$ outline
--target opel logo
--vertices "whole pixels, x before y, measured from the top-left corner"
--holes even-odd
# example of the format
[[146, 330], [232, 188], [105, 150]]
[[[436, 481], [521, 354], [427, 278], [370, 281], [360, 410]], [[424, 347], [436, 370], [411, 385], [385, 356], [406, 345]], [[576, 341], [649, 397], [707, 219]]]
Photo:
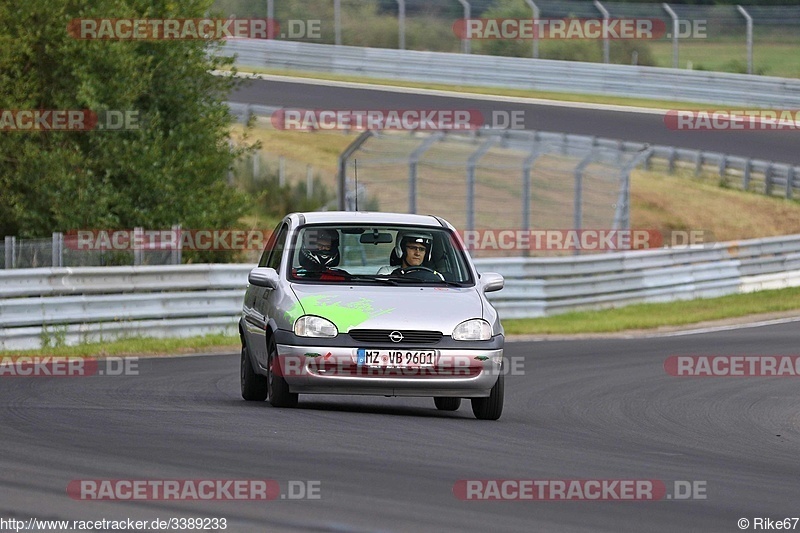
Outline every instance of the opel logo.
[[402, 341], [404, 337], [402, 333], [398, 331], [394, 331], [389, 334], [389, 336], [390, 340], [396, 343], [398, 343]]

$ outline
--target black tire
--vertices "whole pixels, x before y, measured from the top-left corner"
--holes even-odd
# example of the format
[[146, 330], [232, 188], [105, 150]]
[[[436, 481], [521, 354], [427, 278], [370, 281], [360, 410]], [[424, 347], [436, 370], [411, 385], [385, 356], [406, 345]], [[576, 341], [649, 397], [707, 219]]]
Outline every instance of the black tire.
[[289, 392], [289, 387], [285, 379], [278, 373], [273, 372], [275, 365], [278, 364], [277, 357], [277, 347], [274, 339], [270, 338], [268, 342], [267, 382], [267, 398], [270, 404], [275, 407], [296, 407], [298, 403], [298, 394]]
[[247, 351], [247, 347], [243, 344], [241, 353], [240, 370], [241, 393], [244, 400], [251, 401], [264, 401], [267, 397], [267, 378], [256, 373], [253, 367]]
[[502, 373], [498, 376], [497, 381], [491, 390], [489, 397], [473, 398], [471, 400], [472, 409], [476, 418], [482, 420], [495, 420], [499, 419], [502, 413], [504, 400], [504, 377]]
[[435, 405], [438, 410], [447, 411], [455, 411], [459, 409], [461, 404], [461, 398], [451, 397], [434, 397], [434, 401]]

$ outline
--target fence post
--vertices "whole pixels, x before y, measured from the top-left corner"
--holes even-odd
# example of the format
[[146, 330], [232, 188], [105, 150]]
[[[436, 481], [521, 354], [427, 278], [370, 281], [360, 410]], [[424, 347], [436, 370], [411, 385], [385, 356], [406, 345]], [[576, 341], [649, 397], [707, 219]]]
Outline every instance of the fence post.
[[765, 170], [765, 187], [764, 194], [770, 197], [772, 189], [772, 169], [773, 165], [771, 161], [767, 166]]
[[175, 244], [172, 248], [170, 255], [171, 264], [177, 265], [181, 264], [182, 260], [182, 243], [181, 232], [182, 228], [181, 225], [174, 225], [171, 227], [173, 235], [176, 239]]
[[[573, 221], [574, 230], [578, 230], [582, 229], [582, 184], [583, 172], [595, 155], [592, 149], [581, 161], [575, 168], [574, 177], [574, 202], [573, 209], [574, 223]], [[575, 251], [575, 255], [580, 255], [580, 243], [578, 239], [578, 245]]]
[[144, 231], [142, 227], [134, 227], [134, 266], [141, 266], [143, 263], [143, 246], [137, 243], [144, 243]]
[[[603, 49], [604, 63], [607, 64], [610, 62], [610, 46], [609, 41], [608, 32], [604, 32], [603, 43]], [[610, 13], [598, 0], [594, 0], [594, 5], [601, 13], [603, 17], [605, 25], [610, 17]]]
[[59, 232], [53, 232], [51, 241], [52, 257], [52, 267], [63, 267], [63, 234]]
[[15, 268], [15, 250], [16, 238], [12, 236], [5, 236], [4, 242], [5, 246], [5, 269], [11, 269]]
[[313, 175], [313, 170], [311, 165], [307, 163], [306, 184], [306, 195], [307, 199], [311, 199], [313, 196], [313, 188], [314, 184]]
[[409, 169], [409, 213], [417, 213], [416, 201], [417, 195], [417, 170], [419, 161], [424, 153], [435, 143], [444, 137], [444, 132], [438, 131], [431, 135], [419, 146], [413, 150], [409, 156], [409, 161], [408, 165]]
[[279, 186], [284, 187], [286, 183], [285, 156], [279, 156]]
[[346, 180], [347, 162], [350, 156], [357, 150], [374, 134], [372, 130], [366, 130], [360, 134], [358, 138], [351, 143], [340, 155], [338, 161], [338, 208], [342, 211], [346, 211]]
[[335, 41], [335, 45], [340, 46], [342, 43], [341, 18], [341, 0], [334, 0], [334, 19]]
[[274, 33], [273, 20], [274, 22], [274, 0], [267, 0], [267, 19], [268, 17], [267, 26], [267, 38], [271, 40], [275, 38]]
[[[540, 11], [537, 5], [531, 0], [525, 0], [528, 6], [531, 8], [534, 22], [534, 27], [536, 27], [536, 22], [540, 17]], [[539, 52], [538, 31], [534, 30], [533, 37], [533, 47], [532, 54], [533, 58], [539, 58]]]
[[467, 169], [467, 225], [466, 230], [471, 231], [475, 230], [475, 186], [476, 184], [475, 169], [480, 158], [495, 144], [501, 139], [496, 135], [492, 135], [468, 158]]
[[744, 191], [748, 191], [750, 185], [751, 175], [751, 171], [752, 163], [750, 158], [746, 159], [743, 174], [743, 178], [742, 187]]
[[668, 171], [670, 174], [674, 173], [675, 169], [675, 162], [677, 154], [677, 150], [675, 147], [671, 147], [671, 149], [668, 158]]
[[745, 9], [741, 6], [737, 4], [737, 10], [746, 18], [746, 30], [747, 34], [746, 36], [747, 58], [747, 73], [752, 75], [753, 67], [753, 19]]
[[[524, 231], [527, 232], [531, 229], [531, 215], [530, 211], [531, 193], [531, 170], [537, 158], [542, 154], [542, 150], [539, 145], [535, 142], [529, 156], [523, 161], [522, 176], [523, 183], [522, 192], [522, 222]], [[529, 256], [529, 249], [525, 248], [522, 254], [525, 257]]]
[[400, 50], [406, 50], [405, 20], [406, 16], [405, 0], [396, 0], [398, 7], [398, 22], [399, 40], [398, 45]]
[[703, 162], [703, 152], [700, 150], [698, 150], [696, 155], [695, 164], [695, 177], [700, 176], [702, 170]]
[[[465, 22], [465, 31], [468, 25], [467, 21], [471, 18], [471, 6], [467, 0], [458, 0], [463, 7], [464, 18]], [[465, 37], [462, 41], [462, 52], [466, 54], [471, 54], [471, 39]]]
[[672, 20], [673, 24], [672, 36], [673, 40], [673, 68], [679, 68], [679, 50], [678, 45], [679, 25], [679, 21], [677, 15], [667, 3], [663, 3], [662, 6], [667, 12], [670, 16]]
[[653, 154], [653, 149], [646, 145], [622, 168], [622, 181], [615, 211], [615, 215], [613, 225], [613, 229], [630, 230], [630, 174], [640, 163], [649, 161]]
[[786, 199], [792, 199], [793, 189], [792, 191], [794, 176], [794, 167], [791, 165], [789, 165], [787, 171], [786, 183], [785, 194]]

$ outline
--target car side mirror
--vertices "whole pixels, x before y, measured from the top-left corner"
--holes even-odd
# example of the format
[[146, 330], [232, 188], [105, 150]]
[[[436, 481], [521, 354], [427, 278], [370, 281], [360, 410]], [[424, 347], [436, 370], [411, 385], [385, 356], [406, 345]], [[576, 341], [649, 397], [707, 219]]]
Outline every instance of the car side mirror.
[[501, 290], [504, 286], [504, 279], [502, 275], [498, 273], [491, 272], [488, 272], [480, 274], [480, 283], [484, 292], [492, 292]]
[[275, 269], [268, 267], [256, 267], [249, 273], [248, 282], [252, 285], [267, 288], [276, 289], [278, 285], [279, 279], [278, 273]]

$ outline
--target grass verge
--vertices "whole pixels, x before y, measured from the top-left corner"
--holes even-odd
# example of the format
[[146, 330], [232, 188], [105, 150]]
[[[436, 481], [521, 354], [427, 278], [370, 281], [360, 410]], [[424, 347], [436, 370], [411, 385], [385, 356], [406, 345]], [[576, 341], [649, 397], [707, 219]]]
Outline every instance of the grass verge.
[[[610, 333], [633, 330], [645, 330], [668, 326], [683, 326], [702, 322], [743, 317], [759, 314], [800, 310], [800, 287], [696, 300], [664, 303], [638, 304], [619, 308], [593, 311], [572, 312], [550, 317], [530, 319], [506, 319], [502, 321], [507, 335]], [[32, 356], [85, 357], [123, 356], [150, 356], [217, 352], [238, 352], [240, 348], [238, 336], [215, 335], [177, 339], [133, 338], [101, 343], [89, 343], [76, 346], [32, 350], [0, 352], [1, 357]]]
[[[527, 98], [587, 104], [598, 104], [669, 110], [695, 110], [712, 108], [712, 104], [695, 102], [681, 102], [641, 98], [621, 97], [561, 92], [555, 92], [466, 85], [454, 85], [408, 81], [335, 74], [241, 66], [239, 72], [244, 75], [248, 73], [332, 81], [421, 89], [516, 98]], [[726, 105], [724, 109], [745, 109], [736, 106]]]
[[619, 308], [594, 311], [571, 312], [549, 317], [530, 319], [514, 319], [502, 320], [506, 334], [568, 334], [618, 332], [627, 330], [652, 329], [667, 326], [682, 326], [701, 322], [741, 317], [757, 314], [800, 310], [800, 287], [772, 290], [704, 299], [664, 303], [637, 304]]

